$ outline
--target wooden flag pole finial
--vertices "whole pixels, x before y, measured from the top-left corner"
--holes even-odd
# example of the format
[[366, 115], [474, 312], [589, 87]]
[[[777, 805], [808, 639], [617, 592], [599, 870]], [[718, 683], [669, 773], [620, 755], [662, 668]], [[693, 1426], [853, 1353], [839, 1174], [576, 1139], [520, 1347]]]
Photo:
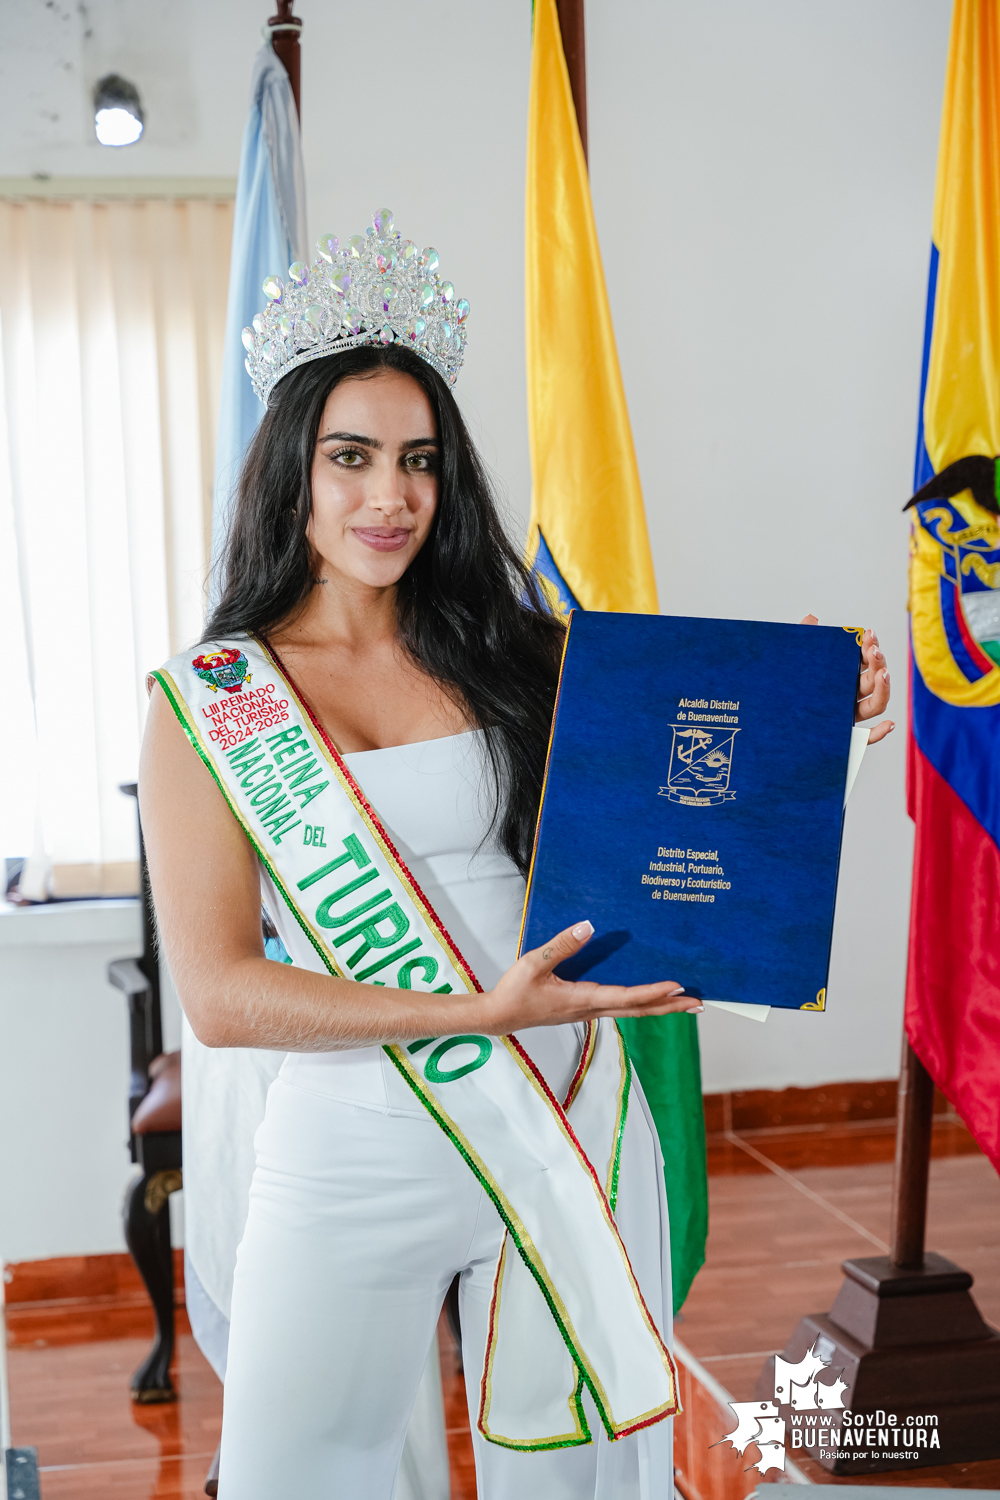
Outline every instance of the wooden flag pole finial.
[[278, 13], [268, 19], [267, 25], [270, 30], [273, 51], [284, 66], [288, 75], [298, 116], [301, 122], [300, 81], [300, 37], [303, 21], [292, 14], [292, 0], [278, 0]]
[[557, 10], [564, 53], [566, 60], [584, 155], [588, 160], [588, 137], [585, 32], [585, 0], [557, 0]]

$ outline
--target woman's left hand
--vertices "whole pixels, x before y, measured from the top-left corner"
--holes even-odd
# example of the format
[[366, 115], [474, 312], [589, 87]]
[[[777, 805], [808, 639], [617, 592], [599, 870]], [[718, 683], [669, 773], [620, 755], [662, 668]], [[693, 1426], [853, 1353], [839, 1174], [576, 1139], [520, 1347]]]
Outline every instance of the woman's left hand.
[[[890, 697], [889, 674], [885, 658], [874, 631], [865, 630], [862, 643], [863, 667], [859, 680], [858, 695], [855, 713], [855, 723], [862, 723], [883, 713], [888, 705]], [[891, 733], [895, 727], [894, 721], [886, 720], [870, 729], [868, 743], [873, 746]], [[818, 624], [817, 618], [810, 614], [799, 623], [806, 624]]]

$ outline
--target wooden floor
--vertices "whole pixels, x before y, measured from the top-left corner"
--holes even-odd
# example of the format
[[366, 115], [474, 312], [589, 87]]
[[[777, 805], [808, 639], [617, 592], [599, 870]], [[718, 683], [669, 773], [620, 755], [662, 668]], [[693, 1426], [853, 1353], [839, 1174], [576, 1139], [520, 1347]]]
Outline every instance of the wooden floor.
[[[888, 1239], [893, 1123], [872, 1114], [881, 1104], [865, 1097], [824, 1122], [801, 1112], [792, 1098], [786, 1109], [733, 1094], [709, 1117], [710, 1233], [708, 1256], [677, 1324], [677, 1335], [697, 1362], [737, 1399], [747, 1399], [766, 1356], [782, 1348], [801, 1314], [828, 1309], [840, 1283], [840, 1262], [848, 1256], [883, 1253]], [[147, 1352], [152, 1323], [124, 1268], [113, 1285], [89, 1282], [91, 1297], [30, 1300], [30, 1272], [20, 1267], [11, 1291], [22, 1298], [11, 1311], [10, 1381], [13, 1441], [38, 1448], [43, 1500], [198, 1498], [221, 1427], [221, 1387], [185, 1331], [180, 1335], [175, 1377], [180, 1399], [174, 1406], [134, 1407], [128, 1397], [129, 1374]], [[976, 1301], [989, 1321], [1000, 1323], [1000, 1182], [969, 1136], [944, 1106], [935, 1122], [928, 1243], [974, 1273]], [[679, 1485], [688, 1500], [726, 1500], [748, 1494], [760, 1480], [726, 1444], [708, 1454], [707, 1431], [715, 1442], [729, 1428], [713, 1403], [682, 1371], [686, 1413], [676, 1422]], [[440, 1340], [454, 1500], [475, 1500], [475, 1479], [465, 1400], [450, 1334], [442, 1321]], [[903, 1475], [907, 1484], [1000, 1489], [1000, 1462]], [[812, 1483], [838, 1483], [807, 1460], [801, 1466]], [[865, 1483], [901, 1483], [899, 1473], [866, 1477]]]
[[443, 1316], [439, 1325], [439, 1342], [445, 1403], [445, 1417], [451, 1475], [451, 1500], [476, 1500], [476, 1486], [473, 1450], [463, 1376], [460, 1372], [458, 1352], [446, 1320]]
[[129, 1376], [149, 1351], [149, 1337], [11, 1349], [9, 1355], [13, 1443], [38, 1448], [42, 1500], [85, 1500], [100, 1496], [112, 1500], [203, 1496], [204, 1478], [221, 1435], [222, 1387], [187, 1332], [181, 1336], [173, 1377], [180, 1396], [175, 1404], [136, 1407], [129, 1398]]

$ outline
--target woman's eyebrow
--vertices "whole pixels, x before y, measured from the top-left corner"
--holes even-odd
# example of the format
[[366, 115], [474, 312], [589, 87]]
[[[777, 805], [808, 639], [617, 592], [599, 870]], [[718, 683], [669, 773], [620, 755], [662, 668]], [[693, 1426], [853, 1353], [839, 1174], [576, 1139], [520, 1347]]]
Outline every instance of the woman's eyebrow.
[[384, 446], [380, 440], [357, 433], [339, 431], [324, 434], [317, 441], [321, 443], [329, 441], [350, 441], [379, 450]]
[[[382, 449], [385, 445], [380, 440], [362, 434], [340, 431], [325, 434], [316, 440], [320, 443], [331, 441], [349, 441], [378, 450]], [[432, 436], [411, 439], [400, 444], [400, 450], [406, 451], [416, 448], [429, 446], [436, 447], [440, 446], [437, 438]]]

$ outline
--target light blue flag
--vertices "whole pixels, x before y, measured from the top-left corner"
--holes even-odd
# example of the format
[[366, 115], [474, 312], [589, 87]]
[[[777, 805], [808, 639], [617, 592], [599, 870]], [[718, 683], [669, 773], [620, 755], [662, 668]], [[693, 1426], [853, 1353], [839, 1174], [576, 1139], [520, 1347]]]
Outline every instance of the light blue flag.
[[[212, 549], [216, 564], [222, 554], [240, 461], [266, 409], [252, 391], [241, 333], [266, 301], [261, 284], [270, 273], [285, 277], [290, 262], [304, 257], [306, 244], [304, 179], [298, 117], [286, 70], [267, 43], [255, 54], [249, 115], [243, 139], [235, 204], [215, 472]], [[243, 1234], [253, 1157], [252, 1142], [278, 1055], [246, 1049], [213, 1051], [203, 1047], [186, 1027], [182, 1045], [185, 1092], [186, 1232], [185, 1265], [187, 1307], [194, 1337], [221, 1380], [226, 1374], [229, 1328], [228, 1310], [236, 1248]], [[219, 599], [219, 578], [213, 573], [209, 600]]]
[[[262, 281], [272, 273], [284, 278], [290, 262], [306, 258], [305, 190], [298, 117], [287, 72], [267, 43], [256, 53], [250, 93], [250, 112], [243, 139], [235, 205], [214, 488], [212, 554], [217, 564], [225, 541], [233, 494], [241, 460], [265, 409], [254, 393], [244, 365], [246, 352], [240, 334], [264, 304]], [[218, 579], [213, 577], [210, 597], [218, 598]]]

